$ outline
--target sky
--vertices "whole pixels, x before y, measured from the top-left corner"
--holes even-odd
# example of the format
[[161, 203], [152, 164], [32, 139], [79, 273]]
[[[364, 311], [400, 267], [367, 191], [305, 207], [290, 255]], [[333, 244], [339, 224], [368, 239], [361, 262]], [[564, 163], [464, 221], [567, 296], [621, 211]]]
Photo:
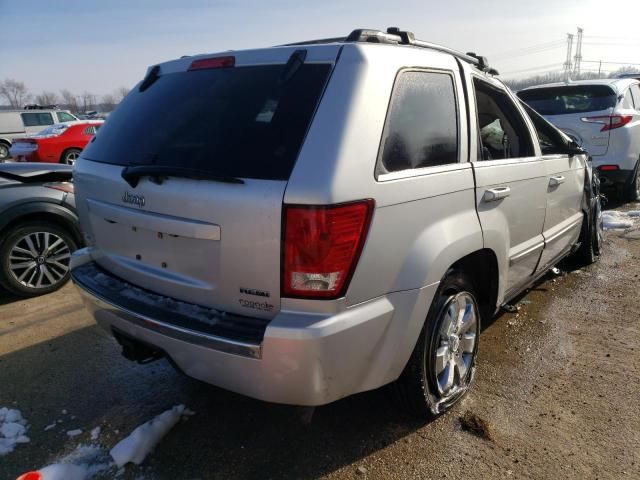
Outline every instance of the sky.
[[9, 78], [23, 81], [32, 93], [69, 89], [75, 93], [90, 92], [100, 96], [122, 86], [131, 87], [143, 76], [147, 66], [184, 55], [266, 46], [316, 38], [344, 36], [357, 27], [383, 29], [391, 25], [414, 32], [417, 38], [486, 56], [505, 78], [516, 78], [561, 68], [566, 56], [566, 34], [584, 28], [583, 69], [597, 69], [599, 60], [619, 63], [602, 63], [605, 72], [633, 62], [640, 70], [640, 0], [440, 0], [409, 0], [398, 2], [375, 0], [272, 0], [268, 1], [248, 0], [0, 0], [0, 81]]

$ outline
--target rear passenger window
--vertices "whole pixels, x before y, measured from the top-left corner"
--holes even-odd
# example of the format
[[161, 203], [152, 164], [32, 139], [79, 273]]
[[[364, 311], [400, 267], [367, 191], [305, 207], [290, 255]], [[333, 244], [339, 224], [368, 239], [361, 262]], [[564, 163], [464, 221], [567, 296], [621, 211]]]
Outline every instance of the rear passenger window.
[[40, 126], [52, 125], [54, 122], [51, 113], [23, 113], [21, 114], [23, 121], [25, 127]]
[[622, 107], [626, 109], [635, 109], [634, 104], [630, 88], [625, 94], [622, 103]]
[[477, 107], [479, 134], [479, 160], [491, 160], [529, 157], [534, 155], [532, 139], [527, 126], [520, 112], [505, 90], [474, 78], [474, 87]]
[[387, 120], [380, 156], [376, 170], [376, 175], [387, 173], [454, 163], [458, 163], [458, 134], [457, 109], [453, 76], [447, 73], [415, 71], [405, 71], [400, 74], [396, 81]]

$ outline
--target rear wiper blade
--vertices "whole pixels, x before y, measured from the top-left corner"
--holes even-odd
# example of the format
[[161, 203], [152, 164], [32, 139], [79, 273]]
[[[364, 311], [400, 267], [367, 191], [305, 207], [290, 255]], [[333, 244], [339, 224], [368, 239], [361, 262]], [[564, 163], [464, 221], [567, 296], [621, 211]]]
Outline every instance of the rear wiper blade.
[[236, 177], [220, 174], [211, 173], [199, 170], [180, 167], [152, 165], [142, 165], [138, 166], [126, 166], [121, 173], [122, 178], [134, 189], [137, 185], [140, 178], [144, 176], [150, 176], [151, 180], [158, 184], [162, 184], [164, 178], [171, 177], [180, 177], [201, 180], [207, 180], [237, 184], [245, 184], [244, 180]]

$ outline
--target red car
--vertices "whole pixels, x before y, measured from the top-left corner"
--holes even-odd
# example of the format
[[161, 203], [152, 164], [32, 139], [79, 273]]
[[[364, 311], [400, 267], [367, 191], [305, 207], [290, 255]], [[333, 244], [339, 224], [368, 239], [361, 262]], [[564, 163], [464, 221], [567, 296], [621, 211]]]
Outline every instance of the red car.
[[82, 150], [93, 137], [103, 121], [79, 121], [52, 125], [32, 136], [15, 139], [9, 152], [15, 161], [26, 162], [39, 162], [73, 164], [80, 154]]

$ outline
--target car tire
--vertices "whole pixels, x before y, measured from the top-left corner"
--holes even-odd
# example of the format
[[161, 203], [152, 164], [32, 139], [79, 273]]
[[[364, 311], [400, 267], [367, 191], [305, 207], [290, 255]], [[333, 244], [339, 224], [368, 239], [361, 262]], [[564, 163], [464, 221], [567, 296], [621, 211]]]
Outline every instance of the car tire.
[[419, 338], [410, 358], [400, 377], [390, 387], [400, 407], [409, 414], [425, 419], [433, 418], [447, 411], [467, 393], [474, 379], [481, 318], [475, 292], [472, 284], [464, 274], [451, 269], [441, 282], [430, 308]]
[[67, 150], [63, 153], [63, 154], [61, 158], [60, 163], [69, 165], [73, 165], [81, 153], [81, 149], [72, 148]]
[[602, 211], [602, 206], [599, 194], [594, 201], [589, 215], [584, 217], [581, 231], [579, 239], [580, 246], [573, 256], [576, 263], [580, 266], [587, 266], [597, 261], [601, 253], [604, 234]]
[[71, 233], [53, 223], [37, 221], [29, 221], [12, 227], [8, 230], [3, 231], [4, 240], [0, 244], [0, 284], [13, 294], [23, 297], [36, 296], [52, 292], [60, 288], [68, 281], [70, 274], [69, 262], [71, 253], [78, 247]]
[[631, 202], [640, 201], [640, 159], [637, 163], [629, 183], [627, 186], [627, 191], [625, 196], [627, 201]]
[[9, 153], [10, 146], [3, 142], [0, 142], [0, 163], [5, 162], [9, 157], [10, 159], [10, 151]]

